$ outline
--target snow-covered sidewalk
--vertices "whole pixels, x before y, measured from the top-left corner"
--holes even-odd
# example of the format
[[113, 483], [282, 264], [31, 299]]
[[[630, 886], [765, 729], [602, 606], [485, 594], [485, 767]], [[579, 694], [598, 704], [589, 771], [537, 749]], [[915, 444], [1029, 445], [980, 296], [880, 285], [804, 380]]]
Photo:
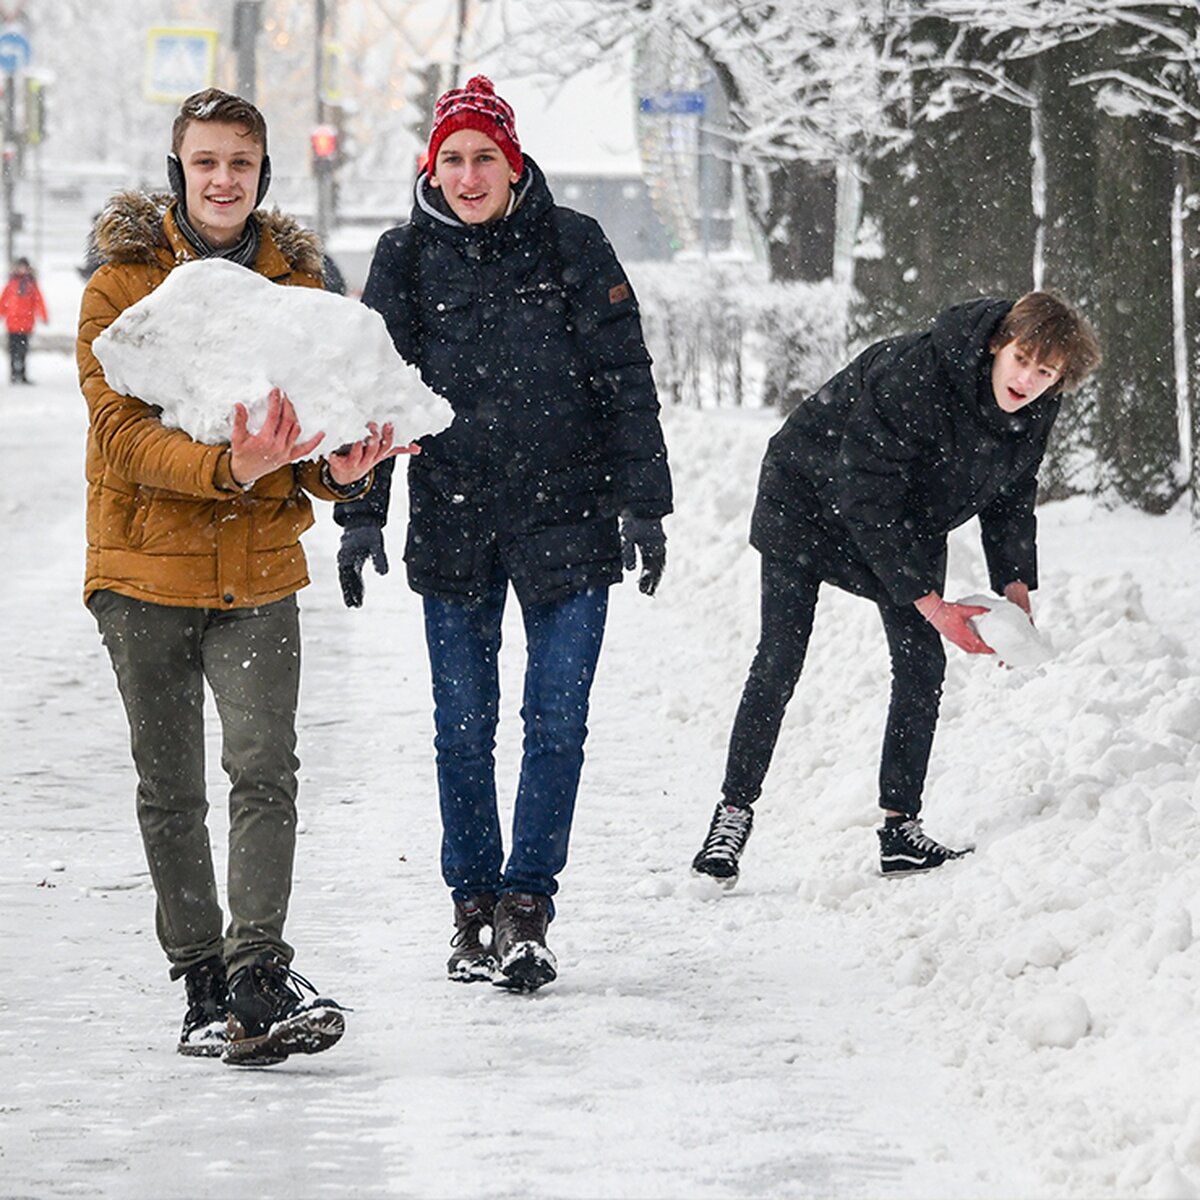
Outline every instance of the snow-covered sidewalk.
[[[716, 799], [729, 724], [757, 631], [757, 556], [744, 545], [749, 508], [770, 413], [669, 411], [665, 420], [678, 492], [667, 577], [653, 601], [618, 588], [594, 697], [583, 790], [552, 938], [561, 980], [532, 998], [444, 981], [450, 907], [439, 879], [429, 691], [418, 604], [402, 583], [402, 513], [389, 524], [392, 575], [368, 578], [365, 610], [343, 608], [332, 567], [337, 534], [326, 512], [306, 540], [315, 584], [302, 595], [305, 647], [301, 732], [303, 831], [289, 931], [298, 969], [353, 1009], [344, 1041], [329, 1054], [250, 1072], [172, 1053], [182, 1006], [152, 934], [153, 899], [135, 827], [126, 731], [107, 659], [82, 604], [84, 409], [67, 356], [36, 354], [29, 368], [39, 387], [0, 393], [0, 436], [9, 456], [0, 491], [0, 644], [6, 685], [0, 692], [0, 1046], [7, 1084], [0, 1099], [0, 1194], [15, 1196], [176, 1197], [1187, 1196], [1200, 1177], [1200, 1109], [1192, 1093], [1200, 951], [1191, 937], [1200, 872], [1196, 733], [1200, 728], [1200, 550], [1182, 515], [1155, 520], [1068, 503], [1044, 511], [1038, 620], [1060, 651], [1051, 665], [1018, 673], [954, 655], [927, 800], [934, 835], [978, 840], [978, 853], [934, 876], [887, 882], [875, 875], [874, 773], [888, 685], [884, 642], [873, 607], [828, 590], [736, 891], [714, 900], [686, 871]], [[500, 759], [502, 795], [512, 795], [519, 745], [520, 629], [508, 627]], [[984, 580], [976, 536], [955, 540], [952, 596], [981, 590]], [[225, 801], [213, 725], [210, 746], [212, 825], [220, 854]]]

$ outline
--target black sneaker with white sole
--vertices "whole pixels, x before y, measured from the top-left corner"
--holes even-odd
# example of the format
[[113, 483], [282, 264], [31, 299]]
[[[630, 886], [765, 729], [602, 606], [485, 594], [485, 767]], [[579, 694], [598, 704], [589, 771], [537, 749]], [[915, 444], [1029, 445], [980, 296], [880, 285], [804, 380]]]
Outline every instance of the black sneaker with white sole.
[[889, 818], [877, 832], [879, 838], [881, 871], [885, 876], [928, 871], [938, 868], [948, 861], [961, 858], [975, 850], [974, 844], [958, 849], [952, 849], [940, 844], [924, 833], [920, 820], [915, 818], [901, 819]]
[[710, 877], [728, 889], [735, 885], [739, 876], [739, 861], [752, 830], [753, 822], [753, 811], [750, 807], [734, 805], [723, 801], [716, 806], [704, 844], [693, 860], [692, 871], [696, 875]]
[[225, 967], [221, 958], [211, 957], [189, 967], [183, 976], [188, 1004], [177, 1047], [178, 1053], [189, 1056], [219, 1057], [226, 1047], [226, 1027], [228, 1011], [228, 991]]
[[[229, 981], [229, 1011], [226, 1046], [222, 1058], [227, 1065], [260, 1066], [280, 1063], [293, 1054], [315, 1054], [328, 1049], [340, 1039], [344, 1031], [344, 1008], [332, 1000], [319, 996], [315, 987], [276, 956], [268, 956], [236, 971]], [[305, 1000], [303, 991], [311, 992], [314, 998]]]

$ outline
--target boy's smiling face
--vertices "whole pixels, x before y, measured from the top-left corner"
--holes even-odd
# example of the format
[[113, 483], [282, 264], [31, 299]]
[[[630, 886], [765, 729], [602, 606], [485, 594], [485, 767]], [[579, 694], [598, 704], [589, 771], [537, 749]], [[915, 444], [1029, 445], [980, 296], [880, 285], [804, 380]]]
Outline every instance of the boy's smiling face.
[[1005, 412], [1014, 413], [1036, 400], [1061, 379], [1063, 370], [1057, 364], [1041, 361], [1014, 340], [1007, 343], [995, 352], [991, 373], [992, 390], [997, 404]]
[[178, 156], [182, 165], [186, 184], [186, 202], [188, 215], [206, 241], [216, 249], [232, 245], [240, 238], [254, 206], [263, 157], [263, 148], [241, 125], [207, 121], [192, 121], [184, 132]]

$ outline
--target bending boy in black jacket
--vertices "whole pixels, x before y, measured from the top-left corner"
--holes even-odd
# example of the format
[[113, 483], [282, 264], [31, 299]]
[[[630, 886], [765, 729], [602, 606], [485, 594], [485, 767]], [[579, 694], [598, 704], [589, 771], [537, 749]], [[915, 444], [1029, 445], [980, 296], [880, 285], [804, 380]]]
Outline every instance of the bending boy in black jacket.
[[722, 796], [692, 870], [733, 887], [785, 709], [801, 673], [821, 582], [873, 599], [879, 606], [891, 654], [893, 682], [880, 768], [881, 868], [884, 874], [929, 870], [968, 852], [942, 846], [923, 833], [918, 814], [938, 713], [945, 666], [944, 637], [968, 653], [992, 653], [970, 622], [984, 610], [943, 600], [948, 533], [978, 514], [992, 588], [1030, 613], [1029, 591], [1037, 586], [1035, 502], [1038, 470], [1063, 391], [1075, 388], [1099, 362], [1099, 347], [1083, 319], [1055, 296], [1035, 291], [1018, 300], [982, 299], [949, 309], [927, 330], [873, 344], [794, 411], [769, 444], [761, 472], [750, 538], [762, 558], [762, 632], [733, 726]]

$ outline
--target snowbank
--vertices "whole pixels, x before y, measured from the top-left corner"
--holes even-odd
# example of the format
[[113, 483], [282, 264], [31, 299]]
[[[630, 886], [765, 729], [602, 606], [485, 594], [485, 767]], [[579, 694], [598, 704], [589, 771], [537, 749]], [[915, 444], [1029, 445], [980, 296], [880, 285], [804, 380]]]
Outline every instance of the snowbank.
[[[895, 991], [878, 1016], [934, 1062], [951, 1065], [960, 1079], [957, 1104], [988, 1108], [1045, 1179], [1045, 1195], [1195, 1196], [1200, 1185], [1200, 1104], [1193, 1083], [1200, 959], [1195, 929], [1200, 910], [1200, 635], [1194, 591], [1200, 553], [1184, 512], [1158, 519], [1110, 514], [1081, 499], [1041, 509], [1041, 589], [1033, 595], [1034, 617], [1056, 649], [1054, 662], [1014, 671], [951, 650], [942, 716], [926, 791], [925, 827], [942, 841], [977, 841], [977, 853], [926, 877], [885, 881], [876, 875], [875, 778], [888, 686], [886, 647], [873, 605], [824, 588], [806, 667], [789, 711], [735, 894], [719, 901], [777, 908], [780, 889], [793, 889], [797, 915], [793, 953], [804, 956], [804, 926], [833, 923], [863, 973], [890, 977]], [[745, 543], [758, 460], [776, 421], [768, 414], [674, 412], [667, 427], [679, 512], [668, 524], [671, 558], [662, 594], [666, 602], [706, 616], [696, 652], [677, 664], [663, 690], [663, 720], [700, 723], [717, 744], [696, 749], [708, 787], [694, 814], [696, 847], [718, 792], [728, 727], [757, 635], [757, 556]], [[988, 581], [974, 522], [953, 536], [948, 595], [969, 595]], [[1157, 620], [1147, 614], [1148, 596], [1162, 608]], [[705, 953], [719, 959], [719, 932]], [[698, 896], [680, 877], [682, 895]]]

